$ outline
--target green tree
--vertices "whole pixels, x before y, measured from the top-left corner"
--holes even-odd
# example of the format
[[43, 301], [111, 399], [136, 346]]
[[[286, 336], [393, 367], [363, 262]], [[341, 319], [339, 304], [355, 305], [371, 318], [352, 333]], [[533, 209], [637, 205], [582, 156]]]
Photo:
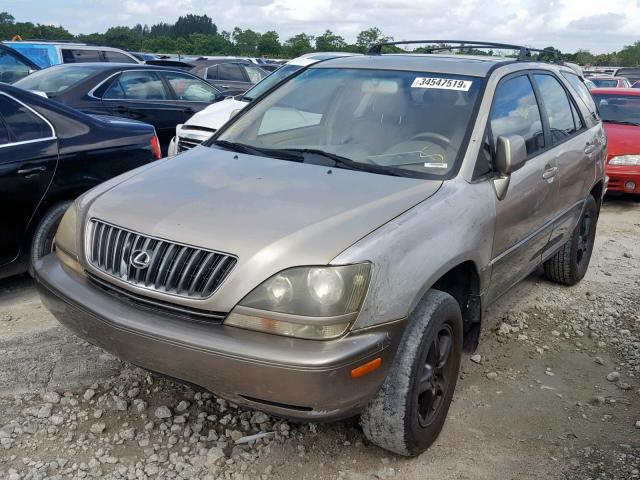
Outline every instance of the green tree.
[[140, 34], [135, 30], [131, 28], [123, 26], [118, 27], [111, 27], [103, 34], [104, 44], [107, 46], [136, 51], [140, 49], [142, 38]]
[[282, 46], [280, 42], [278, 33], [274, 31], [268, 31], [260, 35], [258, 42], [257, 48], [259, 56], [275, 56], [279, 55], [282, 49]]
[[258, 43], [261, 35], [250, 29], [243, 30], [237, 26], [233, 31], [232, 38], [236, 48], [239, 54], [252, 57], [257, 56], [258, 47]]
[[174, 53], [176, 49], [175, 41], [171, 38], [164, 36], [154, 37], [147, 38], [142, 41], [141, 50], [143, 51], [159, 53]]
[[199, 33], [207, 35], [215, 35], [217, 32], [217, 27], [213, 22], [211, 18], [206, 15], [200, 15], [188, 14], [184, 16], [180, 16], [173, 26], [173, 36], [186, 38], [195, 33]]
[[339, 51], [344, 50], [347, 45], [343, 37], [335, 34], [331, 30], [327, 30], [321, 35], [315, 38], [315, 49], [318, 51]]
[[368, 48], [372, 45], [378, 43], [382, 43], [394, 40], [393, 38], [388, 36], [383, 36], [381, 30], [376, 27], [372, 27], [368, 29], [361, 31], [357, 36], [356, 40], [356, 44], [359, 49], [364, 54]]
[[0, 12], [0, 25], [11, 25], [15, 23], [15, 17], [10, 14], [7, 12]]
[[226, 55], [234, 53], [234, 45], [230, 41], [219, 34], [211, 35], [206, 35], [198, 33], [190, 35], [190, 39], [192, 46], [191, 53], [195, 55]]
[[289, 57], [297, 57], [303, 54], [308, 53], [314, 51], [314, 50], [311, 44], [314, 38], [304, 33], [300, 33], [290, 38], [285, 42], [286, 54]]

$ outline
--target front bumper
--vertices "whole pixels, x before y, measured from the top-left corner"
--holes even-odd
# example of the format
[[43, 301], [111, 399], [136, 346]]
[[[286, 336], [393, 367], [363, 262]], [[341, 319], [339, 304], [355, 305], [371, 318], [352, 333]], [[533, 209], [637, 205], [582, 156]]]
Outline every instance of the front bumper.
[[[609, 178], [608, 191], [624, 192], [634, 194], [640, 194], [640, 167], [628, 166], [607, 165], [606, 174]], [[631, 182], [636, 186], [632, 189], [627, 187]]]
[[[387, 374], [403, 330], [403, 322], [396, 322], [349, 334], [333, 341], [318, 341], [295, 339], [244, 330], [228, 326], [188, 320], [135, 306], [95, 287], [88, 278], [68, 269], [52, 254], [37, 261], [35, 267], [38, 290], [45, 305], [61, 323], [86, 340], [138, 366], [203, 387], [237, 404], [290, 418], [314, 421], [341, 419], [357, 414], [376, 393]], [[351, 379], [350, 370], [377, 357], [382, 357], [382, 367], [360, 378]]]

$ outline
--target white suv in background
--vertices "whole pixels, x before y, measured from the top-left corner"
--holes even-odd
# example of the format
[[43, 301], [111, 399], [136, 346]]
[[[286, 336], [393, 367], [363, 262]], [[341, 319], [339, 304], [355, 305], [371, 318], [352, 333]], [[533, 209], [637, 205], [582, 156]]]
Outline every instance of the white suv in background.
[[278, 83], [302, 68], [320, 61], [343, 56], [352, 56], [357, 54], [342, 52], [315, 52], [298, 57], [288, 62], [243, 94], [234, 97], [230, 97], [220, 102], [215, 103], [195, 114], [184, 124], [178, 124], [176, 128], [176, 135], [171, 141], [168, 148], [168, 156], [172, 156], [194, 147], [206, 140], [225, 123], [230, 119], [233, 114], [246, 106], [252, 101]]

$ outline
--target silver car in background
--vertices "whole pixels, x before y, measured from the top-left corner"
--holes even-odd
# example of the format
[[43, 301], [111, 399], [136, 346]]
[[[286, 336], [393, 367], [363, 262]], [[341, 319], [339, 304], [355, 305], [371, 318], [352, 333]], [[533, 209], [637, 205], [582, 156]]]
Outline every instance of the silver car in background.
[[518, 47], [518, 59], [448, 54], [380, 54], [379, 47], [367, 55], [331, 59], [312, 65], [246, 107], [208, 141], [179, 156], [145, 166], [107, 182], [80, 197], [65, 214], [56, 237], [56, 251], [36, 264], [38, 287], [45, 304], [61, 322], [82, 337], [143, 368], [203, 386], [240, 405], [287, 417], [312, 421], [339, 419], [359, 414], [365, 435], [375, 444], [403, 455], [417, 455], [433, 442], [443, 426], [455, 388], [462, 351], [476, 348], [484, 308], [542, 264], [550, 280], [571, 286], [583, 279], [589, 263], [605, 181], [604, 166], [606, 140], [590, 94], [575, 71], [560, 64], [532, 61], [529, 49]]

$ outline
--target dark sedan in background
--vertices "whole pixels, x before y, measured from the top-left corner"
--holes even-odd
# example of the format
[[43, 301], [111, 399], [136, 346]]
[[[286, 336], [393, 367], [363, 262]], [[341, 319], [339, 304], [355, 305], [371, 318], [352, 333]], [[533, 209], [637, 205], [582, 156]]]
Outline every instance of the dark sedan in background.
[[87, 115], [32, 93], [0, 83], [0, 216], [2, 220], [0, 236], [0, 278], [26, 271], [35, 259], [51, 252], [57, 226], [69, 203], [86, 190], [124, 172], [146, 164], [160, 157], [157, 138], [152, 125], [110, 117], [99, 117]]
[[179, 69], [156, 66], [106, 63], [85, 63], [53, 66], [35, 73], [15, 83], [16, 87], [41, 93], [49, 97], [86, 113], [114, 115], [149, 123], [155, 127], [164, 154], [166, 149], [175, 132], [176, 125], [184, 122], [194, 114], [214, 102], [225, 98], [220, 90], [192, 74]]

